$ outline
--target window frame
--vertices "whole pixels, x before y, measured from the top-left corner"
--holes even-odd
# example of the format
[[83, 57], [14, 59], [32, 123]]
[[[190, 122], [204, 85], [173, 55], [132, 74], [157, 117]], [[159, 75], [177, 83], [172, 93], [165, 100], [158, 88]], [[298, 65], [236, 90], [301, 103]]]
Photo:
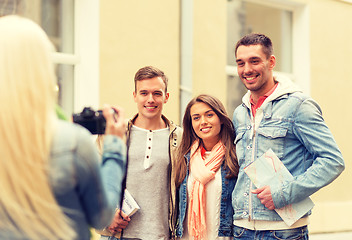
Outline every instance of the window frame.
[[56, 52], [52, 54], [52, 59], [54, 63], [71, 65], [74, 67], [73, 74], [73, 112], [80, 112], [86, 105], [97, 109], [99, 102], [99, 21], [99, 0], [75, 0], [74, 7], [74, 53], [68, 53]]
[[[288, 77], [298, 84], [304, 93], [310, 94], [310, 50], [309, 27], [309, 9], [307, 5], [302, 3], [297, 2], [292, 0], [283, 1], [279, 0], [243, 0], [246, 2], [253, 3], [269, 7], [277, 8], [281, 10], [286, 10], [292, 12], [292, 73], [282, 72], [274, 72], [275, 76], [283, 75]], [[237, 67], [231, 65], [227, 65], [225, 69], [227, 76], [238, 76]]]

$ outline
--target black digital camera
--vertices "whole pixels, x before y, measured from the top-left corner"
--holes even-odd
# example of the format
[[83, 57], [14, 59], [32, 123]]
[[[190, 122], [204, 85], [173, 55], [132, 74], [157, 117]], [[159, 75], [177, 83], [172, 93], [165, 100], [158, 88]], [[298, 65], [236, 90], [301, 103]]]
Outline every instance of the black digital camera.
[[73, 114], [73, 122], [78, 124], [84, 127], [89, 130], [92, 134], [104, 134], [105, 132], [106, 125], [106, 121], [103, 115], [102, 110], [95, 111], [91, 108], [89, 107], [85, 107], [82, 111], [81, 113]]

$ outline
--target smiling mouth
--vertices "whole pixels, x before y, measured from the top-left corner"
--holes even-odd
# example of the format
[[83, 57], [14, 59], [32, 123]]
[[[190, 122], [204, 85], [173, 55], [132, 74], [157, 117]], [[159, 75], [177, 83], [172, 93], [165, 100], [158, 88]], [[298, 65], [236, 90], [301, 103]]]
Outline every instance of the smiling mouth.
[[247, 80], [246, 81], [250, 82], [256, 79], [259, 75], [260, 74], [254, 76], [248, 77], [242, 77]]
[[206, 128], [201, 128], [200, 130], [201, 132], [205, 132], [206, 133], [210, 131], [211, 127], [204, 127]]
[[158, 107], [156, 106], [145, 106], [145, 108], [150, 110], [155, 109]]

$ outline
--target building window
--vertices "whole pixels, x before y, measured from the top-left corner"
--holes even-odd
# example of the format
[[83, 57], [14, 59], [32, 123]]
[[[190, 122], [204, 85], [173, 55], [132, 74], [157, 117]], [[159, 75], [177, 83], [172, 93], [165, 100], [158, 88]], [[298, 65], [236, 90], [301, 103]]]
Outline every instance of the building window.
[[12, 14], [18, 14], [31, 19], [39, 24], [47, 34], [54, 45], [56, 50], [52, 56], [54, 63], [57, 64], [56, 71], [59, 95], [58, 102], [68, 116], [69, 115], [87, 105], [94, 107], [98, 106], [99, 82], [99, 27], [99, 0], [8, 0], [4, 1], [0, 1], [0, 16]]
[[58, 98], [58, 103], [69, 116], [74, 110], [74, 71], [75, 65], [79, 63], [77, 56], [75, 54], [75, 39], [74, 28], [75, 24], [74, 19], [74, 5], [75, 1], [61, 0], [41, 0], [39, 8], [40, 8], [38, 21], [53, 43], [57, 52], [52, 56], [57, 66], [56, 70], [58, 91], [59, 91]]

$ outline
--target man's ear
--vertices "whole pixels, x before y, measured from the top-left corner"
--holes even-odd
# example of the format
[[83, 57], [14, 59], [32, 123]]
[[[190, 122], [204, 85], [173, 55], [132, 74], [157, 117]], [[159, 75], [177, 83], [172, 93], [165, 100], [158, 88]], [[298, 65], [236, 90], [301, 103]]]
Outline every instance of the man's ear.
[[273, 70], [276, 64], [276, 59], [274, 55], [271, 55], [269, 59], [269, 66], [270, 70]]
[[137, 92], [133, 91], [133, 97], [135, 102], [136, 102], [136, 98], [137, 96], [136, 97], [136, 93]]
[[167, 93], [166, 92], [165, 97], [164, 103], [167, 103], [169, 98], [169, 93]]

